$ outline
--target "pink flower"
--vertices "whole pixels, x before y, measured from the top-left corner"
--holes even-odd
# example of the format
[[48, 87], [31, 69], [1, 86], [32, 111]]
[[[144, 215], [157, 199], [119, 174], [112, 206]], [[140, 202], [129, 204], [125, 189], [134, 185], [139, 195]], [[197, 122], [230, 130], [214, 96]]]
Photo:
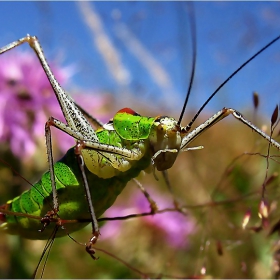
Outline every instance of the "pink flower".
[[[9, 144], [12, 151], [15, 155], [21, 158], [27, 158], [34, 154], [38, 145], [38, 141], [44, 140], [44, 131], [45, 123], [50, 116], [54, 117], [65, 122], [62, 112], [52, 88], [35, 54], [20, 52], [14, 50], [0, 56], [0, 141]], [[70, 137], [54, 128], [52, 128], [52, 133], [54, 141], [62, 152], [64, 152], [75, 144], [74, 140]], [[50, 62], [50, 66], [55, 76], [61, 85], [65, 84], [73, 74], [73, 68], [67, 67], [62, 68]], [[105, 103], [105, 99], [79, 95], [76, 97], [80, 100], [91, 98], [91, 103], [87, 102], [87, 109], [89, 110], [97, 106], [101, 106]], [[83, 106], [83, 101], [79, 103]], [[59, 139], [59, 141], [54, 140]]]
[[[188, 235], [194, 232], [195, 226], [192, 218], [176, 211], [160, 213], [154, 215], [146, 216], [139, 218], [145, 227], [156, 228], [164, 233], [165, 241], [169, 246], [177, 248], [187, 246], [188, 242]], [[125, 216], [130, 214], [141, 213], [150, 211], [149, 204], [147, 200], [140, 191], [134, 193], [128, 200], [126, 205], [123, 207], [119, 207], [113, 206], [106, 211], [103, 217], [110, 217]], [[121, 229], [123, 221], [108, 221], [101, 229], [101, 239], [110, 238], [116, 238], [117, 234], [121, 234]], [[170, 196], [167, 197], [154, 191], [148, 191], [157, 204], [159, 209], [174, 208], [172, 200]]]

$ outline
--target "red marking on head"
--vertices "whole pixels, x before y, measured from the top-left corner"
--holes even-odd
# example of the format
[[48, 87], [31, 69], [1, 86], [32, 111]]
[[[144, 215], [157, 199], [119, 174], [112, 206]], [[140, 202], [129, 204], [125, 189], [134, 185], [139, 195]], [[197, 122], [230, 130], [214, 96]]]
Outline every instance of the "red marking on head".
[[129, 108], [124, 108], [120, 110], [116, 113], [125, 113], [137, 116], [139, 116], [139, 114], [133, 110]]

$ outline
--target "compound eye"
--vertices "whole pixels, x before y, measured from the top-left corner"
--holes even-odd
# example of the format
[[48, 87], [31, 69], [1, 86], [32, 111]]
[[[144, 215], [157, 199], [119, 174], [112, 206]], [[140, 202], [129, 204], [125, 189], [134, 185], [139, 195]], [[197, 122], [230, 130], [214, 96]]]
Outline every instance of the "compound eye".
[[160, 123], [157, 127], [158, 132], [159, 131], [163, 131], [164, 130], [164, 126], [161, 124]]

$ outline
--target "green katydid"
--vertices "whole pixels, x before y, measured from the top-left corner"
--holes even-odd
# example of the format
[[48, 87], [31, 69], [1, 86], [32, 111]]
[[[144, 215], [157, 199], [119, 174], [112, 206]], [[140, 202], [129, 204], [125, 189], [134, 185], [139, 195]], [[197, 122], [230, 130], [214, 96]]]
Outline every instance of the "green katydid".
[[[1, 218], [4, 222], [1, 226], [2, 230], [12, 234], [18, 234], [28, 238], [37, 239], [48, 239], [52, 230], [47, 224], [54, 221], [63, 226], [65, 220], [81, 220], [90, 219], [92, 224], [92, 235], [86, 249], [94, 259], [94, 252], [92, 245], [96, 243], [99, 233], [97, 219], [105, 210], [111, 206], [128, 181], [136, 177], [140, 171], [146, 169], [152, 164], [157, 170], [162, 171], [169, 169], [175, 161], [179, 153], [193, 149], [188, 147], [191, 142], [207, 129], [231, 114], [263, 137], [278, 149], [280, 149], [280, 144], [245, 119], [236, 110], [229, 108], [224, 108], [215, 114], [198, 127], [191, 131], [191, 126], [203, 108], [221, 87], [210, 96], [187, 127], [180, 126], [184, 109], [178, 122], [174, 119], [169, 117], [158, 117], [154, 118], [141, 116], [129, 108], [124, 108], [117, 113], [112, 121], [95, 131], [81, 111], [61, 87], [56, 80], [49, 67], [37, 38], [27, 35], [27, 36], [0, 49], [1, 54], [26, 42], [30, 45], [37, 55], [53, 88], [66, 120], [66, 124], [52, 117], [51, 116], [46, 124], [46, 136], [49, 166], [49, 172], [45, 173], [40, 181], [28, 191], [8, 202], [2, 208], [2, 214]], [[77, 142], [76, 146], [70, 149], [60, 161], [53, 163], [50, 126], [54, 126], [75, 138]], [[84, 227], [87, 223], [67, 223], [67, 231], [59, 229], [55, 236], [63, 236]], [[19, 216], [12, 216], [10, 212], [21, 213], [41, 217], [37, 220]], [[231, 77], [257, 55], [256, 54], [239, 68]], [[258, 53], [280, 38], [279, 36]], [[43, 222], [43, 229], [41, 233], [37, 233], [41, 226]], [[87, 204], [84, 199], [84, 191], [86, 190]], [[52, 200], [53, 207], [49, 208]], [[106, 195], [109, 191], [111, 195]]]
[[[132, 110], [126, 108], [121, 110], [115, 115], [114, 119], [102, 128], [95, 131], [72, 100], [59, 85], [48, 66], [41, 47], [36, 37], [27, 36], [6, 46], [0, 50], [3, 53], [26, 42], [34, 49], [53, 87], [66, 119], [67, 125], [53, 118], [49, 119], [46, 126], [46, 136], [50, 171], [42, 176], [42, 180], [30, 190], [4, 205], [2, 218], [6, 222], [1, 226], [7, 233], [19, 234], [25, 237], [37, 239], [48, 239], [52, 230], [47, 224], [54, 221], [63, 225], [63, 220], [75, 220], [79, 221], [91, 219], [93, 227], [93, 235], [88, 244], [87, 250], [94, 258], [92, 247], [99, 235], [98, 225], [96, 219], [108, 208], [112, 205], [115, 199], [125, 186], [128, 181], [137, 176], [140, 171], [149, 167], [151, 163], [160, 171], [168, 169], [172, 166], [179, 153], [191, 149], [187, 146], [204, 131], [225, 117], [231, 114], [258, 133], [279, 149], [280, 145], [270, 137], [254, 126], [233, 109], [225, 108], [218, 112], [201, 125], [191, 131], [191, 126], [204, 107], [220, 88], [211, 95], [188, 126], [180, 127], [184, 109], [178, 122], [172, 118], [166, 117], [152, 118], [140, 116]], [[50, 126], [54, 126], [69, 134], [77, 140], [77, 146], [69, 150], [63, 159], [54, 165], [52, 158]], [[68, 223], [64, 225], [67, 230], [59, 229], [55, 236], [62, 236], [84, 227], [87, 223]], [[84, 194], [83, 184], [87, 192], [87, 201], [90, 205], [90, 216], [87, 203], [83, 200]], [[44, 231], [38, 234], [37, 230], [41, 228], [41, 217], [44, 225]], [[24, 217], [26, 213], [39, 218], [35, 219]], [[12, 215], [9, 211], [22, 213], [23, 217], [16, 215]], [[68, 201], [71, 196], [71, 212]], [[109, 187], [111, 195], [106, 195]], [[279, 40], [278, 36], [274, 41]], [[52, 200], [54, 205], [50, 205]]]

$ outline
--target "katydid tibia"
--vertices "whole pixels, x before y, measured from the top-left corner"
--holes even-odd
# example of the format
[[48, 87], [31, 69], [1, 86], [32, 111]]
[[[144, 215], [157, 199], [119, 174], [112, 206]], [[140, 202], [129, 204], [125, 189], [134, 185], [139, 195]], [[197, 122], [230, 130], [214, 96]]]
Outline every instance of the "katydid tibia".
[[[57, 226], [56, 237], [63, 236], [83, 228], [87, 223], [81, 221], [92, 222], [92, 235], [87, 244], [86, 248], [88, 253], [95, 259], [93, 246], [99, 238], [99, 231], [97, 218], [112, 205], [117, 197], [129, 181], [137, 176], [140, 172], [152, 166], [159, 171], [164, 171], [172, 167], [179, 153], [190, 150], [203, 148], [201, 147], [188, 147], [192, 141], [209, 128], [229, 115], [233, 115], [237, 119], [256, 132], [280, 150], [280, 144], [248, 121], [238, 112], [231, 108], [223, 108], [195, 129], [191, 130], [193, 123], [201, 111], [224, 83], [210, 96], [190, 123], [185, 128], [180, 125], [189, 93], [188, 92], [183, 110], [179, 121], [165, 116], [152, 118], [139, 115], [131, 109], [125, 108], [117, 112], [113, 119], [104, 125], [96, 121], [98, 129], [94, 130], [84, 113], [60, 86], [48, 65], [37, 37], [27, 36], [0, 49], [0, 55], [24, 43], [28, 43], [35, 52], [52, 86], [64, 115], [66, 124], [52, 117], [46, 123], [45, 130], [49, 167], [49, 171], [44, 174], [41, 180], [30, 189], [19, 196], [9, 201], [1, 207], [1, 230], [11, 234], [17, 234], [30, 239], [48, 239], [53, 231], [49, 224], [54, 221]], [[51, 132], [52, 125], [76, 139], [76, 145], [68, 151], [64, 157], [56, 163], [53, 162]], [[280, 38], [278, 37], [247, 61], [229, 77], [229, 79], [256, 56], [270, 45]], [[66, 222], [70, 220], [79, 221], [75, 223]]]

